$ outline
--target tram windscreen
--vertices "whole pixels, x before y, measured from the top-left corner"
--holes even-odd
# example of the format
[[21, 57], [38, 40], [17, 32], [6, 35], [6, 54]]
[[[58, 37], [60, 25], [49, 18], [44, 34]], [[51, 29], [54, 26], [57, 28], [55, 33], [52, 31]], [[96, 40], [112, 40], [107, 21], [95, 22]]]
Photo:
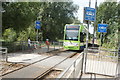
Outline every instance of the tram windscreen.
[[78, 41], [78, 38], [79, 34], [78, 36], [79, 32], [79, 27], [81, 26], [75, 25], [68, 25], [70, 26], [66, 26], [66, 34], [65, 39], [68, 40], [73, 40]]

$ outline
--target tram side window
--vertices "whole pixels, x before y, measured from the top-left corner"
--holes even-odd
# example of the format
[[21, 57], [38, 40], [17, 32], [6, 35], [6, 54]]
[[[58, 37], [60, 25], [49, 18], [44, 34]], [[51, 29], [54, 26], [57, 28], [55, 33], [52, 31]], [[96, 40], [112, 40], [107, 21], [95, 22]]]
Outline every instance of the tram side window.
[[81, 31], [80, 34], [80, 42], [84, 42], [84, 35]]

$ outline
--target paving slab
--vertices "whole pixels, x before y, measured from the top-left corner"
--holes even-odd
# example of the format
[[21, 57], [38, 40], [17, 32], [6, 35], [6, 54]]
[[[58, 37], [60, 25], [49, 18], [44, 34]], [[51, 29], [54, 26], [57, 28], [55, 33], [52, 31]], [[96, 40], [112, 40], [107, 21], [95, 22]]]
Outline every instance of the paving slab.
[[22, 54], [22, 55], [15, 57], [8, 58], [9, 63], [10, 62], [21, 63], [27, 63], [25, 64], [29, 63], [27, 64], [33, 63], [40, 60], [47, 58], [49, 56], [45, 55], [33, 54]]

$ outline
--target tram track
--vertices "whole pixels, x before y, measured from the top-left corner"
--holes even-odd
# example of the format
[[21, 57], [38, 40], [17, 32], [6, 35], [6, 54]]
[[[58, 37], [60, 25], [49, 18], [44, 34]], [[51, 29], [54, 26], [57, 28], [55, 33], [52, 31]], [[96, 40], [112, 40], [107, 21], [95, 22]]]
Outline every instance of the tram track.
[[76, 54], [75, 52], [74, 54], [67, 57], [63, 60], [60, 62], [56, 64], [52, 67], [48, 69], [48, 70], [43, 73], [41, 74], [43, 75], [40, 75], [36, 78], [33, 80], [39, 80], [48, 73], [55, 68], [55, 67], [63, 62], [69, 58], [70, 58]]
[[[54, 56], [59, 56], [57, 55], [63, 52], [66, 53], [70, 54], [68, 53], [71, 51], [62, 51], [60, 52], [58, 52], [51, 56], [49, 56], [40, 60], [37, 61], [29, 64], [25, 66], [10, 72], [5, 74], [2, 74], [0, 77], [6, 76], [7, 74], [14, 73], [16, 71], [18, 71], [24, 68], [32, 65], [36, 63], [41, 62]], [[63, 60], [49, 68], [50, 69], [46, 69], [42, 74], [43, 75], [39, 75], [39, 76], [35, 78], [35, 80], [39, 79], [45, 75], [52, 70], [53, 70], [53, 68], [63, 62], [67, 59], [74, 55], [75, 54], [77, 53], [75, 51], [73, 55], [70, 55]]]
[[[51, 55], [40, 60], [34, 62], [26, 65], [17, 69], [11, 71], [7, 73], [0, 75], [0, 77], [1, 77], [8, 74], [21, 69], [29, 66], [36, 63], [44, 60], [49, 58], [58, 54], [58, 52], [57, 52], [53, 55]], [[50, 51], [46, 53], [49, 53], [57, 51], [56, 50], [54, 51]], [[14, 62], [11, 63], [14, 64], [18, 64], [20, 63]], [[60, 51], [60, 53], [65, 52], [67, 51]], [[7, 62], [10, 63], [12, 62]], [[22, 63], [21, 62], [21, 64], [22, 64]]]

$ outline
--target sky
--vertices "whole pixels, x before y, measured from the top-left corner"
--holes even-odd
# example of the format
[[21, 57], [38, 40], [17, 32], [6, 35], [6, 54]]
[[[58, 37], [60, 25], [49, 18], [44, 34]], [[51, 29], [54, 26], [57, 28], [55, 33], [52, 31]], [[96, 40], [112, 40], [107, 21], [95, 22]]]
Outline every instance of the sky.
[[[74, 16], [78, 17], [78, 18], [82, 24], [83, 22], [83, 11], [84, 7], [89, 7], [89, 1], [90, 0], [73, 0], [74, 4], [77, 4], [79, 7], [79, 9], [76, 15]], [[90, 5], [91, 8], [95, 8], [95, 2], [96, 0], [91, 0], [91, 7]], [[93, 33], [94, 27], [91, 25], [89, 27], [89, 31], [92, 35]], [[106, 0], [97, 0], [97, 7], [98, 6]], [[120, 0], [117, 0], [118, 3]], [[112, 0], [107, 0], [110, 1]], [[86, 25], [85, 23], [84, 25]]]
[[[77, 16], [79, 20], [83, 23], [83, 8], [85, 7], [89, 7], [89, 0], [73, 0], [74, 4], [77, 4], [79, 7], [79, 9], [76, 15], [74, 16]], [[95, 8], [95, 2], [96, 0], [91, 0], [91, 8]], [[97, 0], [97, 5], [97, 6], [101, 5], [99, 4], [105, 1], [106, 0]], [[120, 0], [117, 0], [118, 3]], [[108, 0], [110, 1], [112, 0]]]

